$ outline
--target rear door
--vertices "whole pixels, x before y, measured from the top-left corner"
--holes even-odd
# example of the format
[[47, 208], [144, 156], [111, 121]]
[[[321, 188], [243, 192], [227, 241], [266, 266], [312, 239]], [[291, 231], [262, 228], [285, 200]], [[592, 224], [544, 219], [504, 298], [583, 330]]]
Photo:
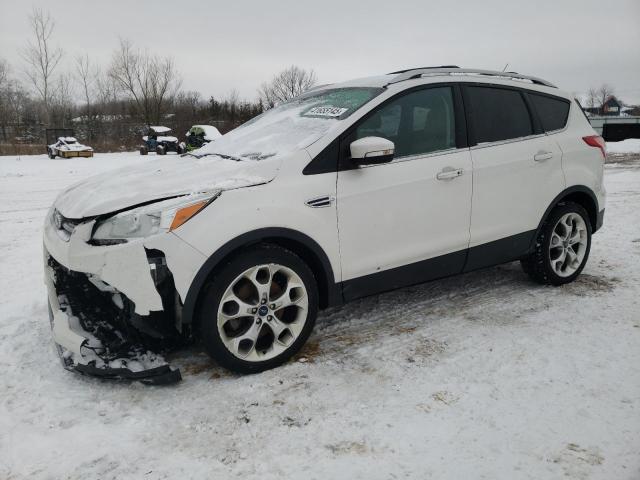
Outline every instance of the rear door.
[[564, 188], [565, 181], [561, 166], [561, 149], [544, 132], [524, 92], [520, 89], [482, 84], [465, 85], [463, 91], [468, 118], [473, 169], [473, 189], [470, 234], [470, 248], [466, 269], [470, 270], [514, 259], [527, 251], [536, 229], [545, 211], [552, 201]]

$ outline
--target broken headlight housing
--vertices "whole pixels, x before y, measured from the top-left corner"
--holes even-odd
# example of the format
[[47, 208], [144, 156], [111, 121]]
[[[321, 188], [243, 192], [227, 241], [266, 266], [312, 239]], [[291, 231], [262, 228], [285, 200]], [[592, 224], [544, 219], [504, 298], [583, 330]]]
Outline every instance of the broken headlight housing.
[[122, 240], [147, 237], [153, 235], [174, 230], [194, 216], [220, 195], [221, 189], [203, 193], [183, 196], [161, 201], [122, 212], [102, 220], [97, 221], [92, 238], [96, 243], [107, 244], [114, 240]]

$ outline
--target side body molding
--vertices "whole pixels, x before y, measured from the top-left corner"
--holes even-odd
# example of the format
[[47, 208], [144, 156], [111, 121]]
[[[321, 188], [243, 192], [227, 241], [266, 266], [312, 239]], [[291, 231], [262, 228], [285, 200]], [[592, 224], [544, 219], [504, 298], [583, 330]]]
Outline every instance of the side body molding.
[[[310, 237], [295, 230], [277, 227], [269, 227], [247, 232], [226, 243], [209, 257], [197, 273], [189, 288], [184, 302], [182, 314], [185, 323], [193, 323], [199, 295], [207, 279], [218, 265], [229, 255], [240, 248], [268, 240], [278, 244], [294, 243], [302, 246], [316, 258], [317, 264], [315, 269], [311, 266], [317, 277], [321, 275], [325, 278], [317, 278], [320, 293], [326, 295], [326, 306], [341, 305], [343, 301], [340, 285], [335, 283], [335, 277], [329, 259], [320, 245]], [[323, 271], [317, 272], [318, 267]]]

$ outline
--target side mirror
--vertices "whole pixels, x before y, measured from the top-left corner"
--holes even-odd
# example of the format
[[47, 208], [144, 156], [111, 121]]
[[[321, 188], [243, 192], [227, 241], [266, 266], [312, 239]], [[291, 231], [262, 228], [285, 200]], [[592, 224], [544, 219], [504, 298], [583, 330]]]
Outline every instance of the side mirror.
[[383, 137], [366, 137], [353, 141], [350, 145], [351, 160], [358, 165], [380, 164], [390, 162], [394, 157], [395, 146], [393, 142], [384, 138]]

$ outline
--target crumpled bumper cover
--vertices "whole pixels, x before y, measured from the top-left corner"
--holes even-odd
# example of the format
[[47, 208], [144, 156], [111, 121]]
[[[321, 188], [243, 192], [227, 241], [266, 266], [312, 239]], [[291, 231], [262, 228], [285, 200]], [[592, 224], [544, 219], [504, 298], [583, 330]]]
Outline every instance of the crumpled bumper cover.
[[89, 365], [78, 364], [74, 368], [78, 373], [109, 379], [132, 380], [136, 380], [149, 385], [163, 385], [176, 383], [181, 380], [181, 375], [179, 370], [173, 369], [167, 365], [136, 372], [126, 368], [100, 368]]
[[130, 320], [135, 316], [134, 306], [124, 295], [94, 276], [72, 271], [61, 265], [45, 251], [46, 269], [45, 281], [48, 291], [49, 315], [55, 343], [64, 368], [79, 373], [107, 379], [132, 380], [155, 385], [171, 384], [181, 380], [180, 371], [171, 367], [160, 354], [154, 353], [156, 349], [162, 350], [163, 342], [141, 332], [133, 326]]

